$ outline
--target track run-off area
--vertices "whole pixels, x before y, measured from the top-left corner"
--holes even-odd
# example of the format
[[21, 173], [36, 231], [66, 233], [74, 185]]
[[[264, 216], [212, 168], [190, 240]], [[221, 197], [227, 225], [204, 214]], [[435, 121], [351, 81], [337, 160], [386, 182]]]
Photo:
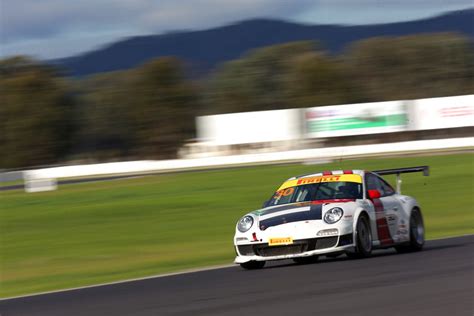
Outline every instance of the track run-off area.
[[422, 252], [398, 254], [392, 249], [375, 251], [369, 259], [349, 259], [345, 256], [332, 259], [323, 258], [314, 264], [299, 265], [289, 261], [271, 262], [263, 270], [247, 271], [235, 266], [120, 283], [10, 299], [0, 301], [0, 312], [1, 316], [28, 315], [232, 315], [426, 315], [472, 315], [474, 310], [473, 304], [474, 256], [474, 235], [427, 241]]

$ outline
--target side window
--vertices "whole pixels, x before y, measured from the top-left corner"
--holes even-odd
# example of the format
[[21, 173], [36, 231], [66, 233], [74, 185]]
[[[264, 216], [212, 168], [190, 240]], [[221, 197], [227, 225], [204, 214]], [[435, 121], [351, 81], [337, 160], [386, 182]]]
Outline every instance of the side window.
[[389, 196], [395, 194], [395, 190], [384, 180], [379, 178], [378, 180], [380, 181], [381, 189], [381, 195], [384, 196]]
[[381, 193], [381, 197], [393, 195], [395, 191], [386, 181], [373, 174], [367, 172], [366, 177], [366, 186], [367, 190], [377, 190]]
[[378, 179], [376, 176], [370, 173], [366, 173], [366, 189], [369, 190], [379, 190], [380, 192], [380, 187]]

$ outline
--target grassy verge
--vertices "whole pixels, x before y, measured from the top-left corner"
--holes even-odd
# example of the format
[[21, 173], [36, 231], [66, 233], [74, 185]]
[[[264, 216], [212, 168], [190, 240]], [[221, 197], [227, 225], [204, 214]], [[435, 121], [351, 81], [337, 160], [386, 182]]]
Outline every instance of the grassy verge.
[[24, 181], [22, 180], [15, 180], [13, 181], [0, 181], [0, 187], [4, 187], [18, 185], [23, 185], [24, 183]]
[[27, 194], [19, 190], [0, 193], [0, 296], [4, 297], [138, 277], [202, 266], [232, 262], [234, 254], [232, 243], [235, 222], [247, 211], [257, 209], [279, 184], [290, 176], [327, 169], [356, 168], [369, 170], [428, 164], [431, 168], [431, 177], [424, 177], [420, 174], [408, 174], [403, 177], [402, 192], [417, 197], [422, 206], [426, 222], [428, 238], [474, 233], [473, 193], [473, 154], [459, 154], [443, 156], [394, 158], [352, 161], [323, 165], [298, 165], [250, 167], [246, 168], [163, 175], [105, 182], [64, 185], [54, 192]]

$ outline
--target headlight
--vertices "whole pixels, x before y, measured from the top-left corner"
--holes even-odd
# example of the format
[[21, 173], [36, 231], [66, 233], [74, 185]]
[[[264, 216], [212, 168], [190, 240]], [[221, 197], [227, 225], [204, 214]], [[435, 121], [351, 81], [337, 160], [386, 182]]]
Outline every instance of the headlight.
[[324, 216], [324, 221], [329, 224], [333, 224], [339, 221], [342, 217], [344, 213], [342, 209], [338, 207], [336, 207], [327, 211]]
[[241, 219], [239, 221], [237, 227], [239, 231], [243, 233], [247, 231], [252, 227], [253, 223], [254, 222], [253, 217], [246, 215], [248, 216], [245, 216]]

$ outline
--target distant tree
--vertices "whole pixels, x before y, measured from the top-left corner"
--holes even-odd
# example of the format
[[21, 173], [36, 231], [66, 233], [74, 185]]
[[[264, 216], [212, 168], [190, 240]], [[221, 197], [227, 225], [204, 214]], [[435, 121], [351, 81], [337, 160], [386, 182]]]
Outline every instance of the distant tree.
[[299, 55], [291, 60], [291, 67], [287, 77], [287, 83], [285, 88], [288, 94], [288, 102], [293, 107], [311, 107], [323, 105], [341, 104], [358, 101], [360, 97], [353, 87], [352, 78], [348, 76], [347, 71], [342, 63], [336, 59], [319, 52], [310, 52]]
[[370, 101], [432, 97], [472, 93], [474, 88], [473, 81], [473, 56], [472, 43], [466, 38], [457, 34], [443, 33], [441, 34], [417, 35], [398, 37], [386, 37], [374, 38], [357, 42], [352, 45], [345, 56], [345, 61], [349, 70], [349, 75], [359, 90], [365, 94], [365, 98]]
[[134, 147], [133, 122], [131, 110], [133, 106], [132, 94], [130, 93], [133, 75], [131, 71], [116, 71], [118, 72], [103, 73], [91, 76], [76, 83], [80, 105], [77, 111], [78, 112], [77, 123], [78, 128], [75, 139], [76, 148], [74, 153], [83, 158], [89, 158], [102, 160], [117, 159], [124, 159], [130, 155]]
[[82, 156], [102, 160], [131, 158], [138, 159], [150, 158], [154, 159], [175, 157], [177, 150], [182, 144], [184, 140], [188, 139], [194, 135], [194, 119], [196, 108], [197, 96], [192, 86], [184, 77], [181, 62], [174, 58], [158, 58], [131, 70], [99, 74], [82, 80], [79, 84], [81, 108], [81, 126], [78, 138], [81, 145]]
[[0, 61], [0, 117], [1, 121], [0, 140], [0, 150], [2, 154], [0, 160], [0, 168], [15, 168], [54, 163], [67, 154], [71, 131], [69, 124], [70, 112], [72, 105], [72, 99], [68, 90], [67, 84], [59, 75], [58, 71], [54, 68], [25, 57], [12, 57]]
[[219, 67], [210, 81], [208, 94], [206, 100], [209, 106], [208, 113], [236, 112], [277, 109], [296, 107], [288, 96], [288, 89], [289, 73], [292, 67], [292, 61], [295, 57], [312, 52], [318, 45], [312, 42], [294, 42], [285, 44], [270, 46], [251, 51], [240, 59], [228, 62]]
[[178, 148], [182, 145], [183, 141], [194, 135], [194, 115], [197, 104], [197, 96], [191, 84], [185, 80], [181, 63], [178, 59], [170, 57], [155, 59], [141, 66], [133, 71], [133, 79], [128, 90], [130, 101], [130, 109], [132, 121], [132, 131], [134, 135], [136, 153], [142, 157], [163, 158], [175, 157]]

